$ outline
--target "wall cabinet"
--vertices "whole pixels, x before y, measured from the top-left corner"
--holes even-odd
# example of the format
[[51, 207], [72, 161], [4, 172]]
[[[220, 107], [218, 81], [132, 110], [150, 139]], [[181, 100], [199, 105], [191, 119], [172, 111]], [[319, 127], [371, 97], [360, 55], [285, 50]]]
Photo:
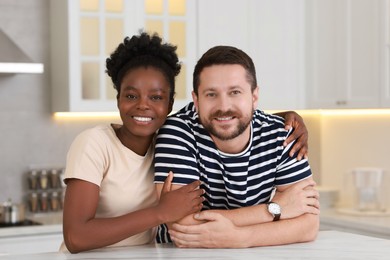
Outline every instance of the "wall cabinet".
[[123, 41], [124, 36], [131, 36], [139, 33], [140, 28], [152, 32], [157, 32], [165, 40], [178, 46], [179, 58], [184, 67], [177, 80], [176, 108], [191, 99], [191, 93], [187, 86], [191, 86], [192, 69], [196, 51], [195, 44], [195, 1], [179, 0], [81, 0], [77, 1], [71, 0], [64, 1], [51, 1], [51, 46], [52, 106], [54, 112], [74, 112], [117, 111], [116, 102], [116, 93], [110, 79], [105, 72], [105, 63], [106, 59], [119, 43]]
[[[241, 48], [249, 54], [255, 62], [260, 93], [259, 107], [263, 109], [305, 109], [334, 108], [367, 108], [390, 107], [390, 0], [297, 0], [293, 1], [283, 0], [278, 1], [252, 0], [241, 1], [227, 0], [228, 1], [198, 1], [199, 8], [198, 27], [199, 35], [198, 40], [199, 56], [210, 47], [219, 44], [228, 44]], [[223, 9], [220, 13], [213, 10]]]
[[259, 97], [259, 108], [264, 109], [294, 109], [303, 108], [304, 104], [303, 52], [303, 6], [304, 2], [300, 0], [293, 1], [285, 0], [278, 1], [250, 0], [237, 1], [233, 0], [215, 0], [211, 1], [201, 0], [198, 3], [198, 41], [199, 57], [208, 49], [216, 45], [231, 45], [239, 48], [249, 54], [255, 63], [258, 83], [260, 88]]
[[321, 0], [313, 1], [307, 0], [306, 5], [306, 47], [307, 57], [306, 70], [307, 108], [371, 108], [381, 106], [380, 97], [383, 85], [381, 81], [383, 65], [381, 65], [381, 50], [383, 46], [383, 16], [379, 15], [380, 11], [381, 0]]
[[[137, 13], [126, 1], [115, 4], [109, 1], [68, 1], [51, 1], [51, 70], [52, 102], [53, 112], [103, 111], [116, 111], [115, 92], [105, 73], [105, 60], [109, 54], [123, 39], [124, 35], [132, 34], [143, 25], [142, 20]], [[134, 1], [133, 6], [140, 5], [140, 1]]]
[[385, 107], [390, 108], [390, 0], [381, 0], [379, 8], [380, 12], [379, 13], [381, 18], [380, 21], [380, 29], [381, 33], [380, 42], [382, 43], [380, 46], [380, 57], [381, 57], [380, 61], [381, 67], [380, 71], [381, 75], [381, 90], [380, 94], [381, 98], [381, 107]]
[[265, 109], [371, 108], [380, 107], [390, 107], [390, 0], [281, 0], [277, 1], [259, 0], [197, 0], [114, 0], [74, 1], [51, 1], [52, 29], [52, 61], [51, 68], [54, 111], [116, 111], [116, 93], [105, 73], [105, 59], [125, 35], [137, 34], [140, 29], [157, 32], [167, 41], [178, 45], [178, 53], [183, 65], [182, 70], [176, 82], [175, 110], [179, 109], [192, 99], [192, 73], [196, 62], [205, 51], [216, 45], [233, 45], [247, 52], [252, 58], [256, 66], [259, 89], [259, 108]]

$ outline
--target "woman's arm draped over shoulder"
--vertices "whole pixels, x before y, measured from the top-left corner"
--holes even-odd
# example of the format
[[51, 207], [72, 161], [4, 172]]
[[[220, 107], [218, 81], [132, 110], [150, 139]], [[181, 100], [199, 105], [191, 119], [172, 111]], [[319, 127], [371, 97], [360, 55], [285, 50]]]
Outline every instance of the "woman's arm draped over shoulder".
[[301, 160], [303, 158], [307, 158], [308, 154], [308, 131], [302, 117], [294, 111], [288, 111], [284, 112], [279, 112], [274, 114], [285, 118], [285, 129], [295, 128], [291, 135], [287, 138], [285, 142], [285, 146], [295, 140], [296, 141], [291, 150], [289, 155], [292, 157], [298, 151], [297, 160]]

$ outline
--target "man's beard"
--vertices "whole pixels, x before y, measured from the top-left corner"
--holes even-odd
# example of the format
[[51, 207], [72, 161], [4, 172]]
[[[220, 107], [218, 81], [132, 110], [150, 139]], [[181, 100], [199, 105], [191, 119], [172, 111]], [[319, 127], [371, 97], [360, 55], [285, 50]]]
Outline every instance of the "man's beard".
[[[199, 119], [204, 128], [209, 132], [209, 134], [223, 141], [231, 140], [237, 137], [243, 133], [247, 128], [251, 122], [252, 118], [253, 112], [248, 116], [242, 117], [241, 113], [236, 113], [230, 110], [225, 112], [219, 110], [209, 116], [208, 120], [202, 120], [202, 118], [200, 114], [199, 115]], [[230, 117], [233, 116], [238, 119], [238, 124], [234, 127], [235, 129], [231, 132], [225, 131], [222, 129], [218, 130], [212, 122], [214, 118]]]

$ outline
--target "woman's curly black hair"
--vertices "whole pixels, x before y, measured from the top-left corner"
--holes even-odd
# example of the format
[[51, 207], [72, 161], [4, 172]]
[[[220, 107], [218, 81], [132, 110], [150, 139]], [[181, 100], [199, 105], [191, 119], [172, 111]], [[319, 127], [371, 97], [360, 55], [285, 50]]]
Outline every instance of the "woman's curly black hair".
[[167, 43], [162, 43], [162, 39], [156, 34], [150, 35], [145, 32], [141, 32], [140, 35], [134, 35], [132, 38], [126, 37], [122, 43], [120, 43], [116, 50], [106, 60], [106, 72], [111, 77], [114, 87], [117, 91], [119, 97], [120, 91], [121, 81], [128, 71], [140, 67], [153, 67], [161, 71], [164, 75], [171, 87], [170, 96], [170, 100], [173, 100], [175, 92], [175, 77], [179, 74], [181, 67], [176, 52], [177, 47]]

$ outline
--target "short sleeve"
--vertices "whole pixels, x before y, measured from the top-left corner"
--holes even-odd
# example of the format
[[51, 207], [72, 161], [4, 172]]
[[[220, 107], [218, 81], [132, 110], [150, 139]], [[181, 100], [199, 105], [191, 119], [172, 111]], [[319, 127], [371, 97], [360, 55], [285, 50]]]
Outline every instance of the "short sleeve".
[[[294, 183], [302, 180], [307, 178], [312, 175], [311, 169], [307, 159], [304, 158], [299, 161], [297, 159], [297, 153], [290, 157], [289, 154], [295, 142], [295, 140], [289, 144], [283, 149], [277, 165], [276, 172], [275, 185], [285, 185]], [[292, 133], [293, 129], [291, 129], [288, 133], [284, 140]]]
[[173, 184], [183, 185], [188, 184], [196, 180], [199, 180], [199, 172], [196, 157], [196, 145], [194, 137], [189, 125], [183, 119], [175, 117], [169, 117], [165, 124], [159, 131], [156, 141], [154, 164], [155, 168], [155, 174], [154, 183], [163, 183], [169, 172], [171, 170], [174, 174]]
[[65, 175], [65, 181], [70, 178], [74, 178], [84, 180], [95, 184], [100, 186], [105, 171], [104, 162], [104, 150], [101, 143], [103, 138], [97, 134], [93, 129], [88, 129], [77, 136], [71, 145], [67, 155], [67, 159]]

